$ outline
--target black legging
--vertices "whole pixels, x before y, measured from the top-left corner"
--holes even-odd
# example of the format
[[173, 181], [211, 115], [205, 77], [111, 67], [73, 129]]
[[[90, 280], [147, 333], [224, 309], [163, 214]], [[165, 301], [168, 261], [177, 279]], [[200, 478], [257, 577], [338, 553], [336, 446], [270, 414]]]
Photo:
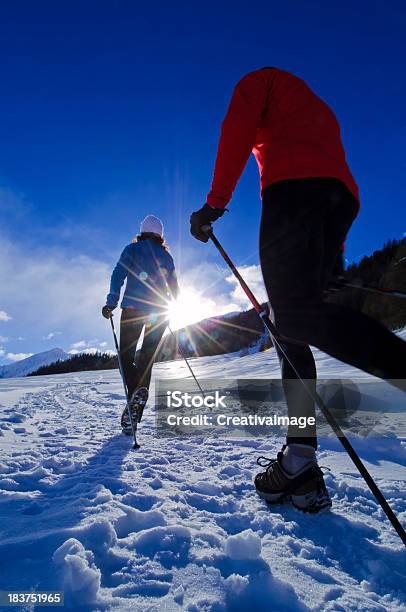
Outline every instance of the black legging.
[[[277, 330], [283, 336], [282, 351], [278, 350], [290, 416], [314, 416], [314, 403], [303, 388], [288, 381], [297, 380], [296, 371], [302, 379], [313, 380], [311, 384], [315, 389], [316, 367], [309, 345], [314, 346], [334, 357], [373, 375], [386, 379], [406, 391], [406, 343], [375, 320], [361, 313], [342, 306], [323, 301], [323, 292], [348, 231], [356, 215], [358, 203], [340, 180], [326, 178], [312, 178], [281, 181], [264, 189], [260, 239], [260, 255], [262, 271]], [[288, 431], [288, 442], [306, 443], [317, 447], [316, 428], [301, 430], [292, 426]]]
[[[135, 390], [141, 386], [149, 388], [151, 377], [152, 367], [159, 349], [160, 343], [167, 324], [167, 319], [161, 315], [130, 309], [123, 309], [121, 314], [120, 331], [120, 352], [129, 399]], [[143, 344], [135, 362], [136, 347], [144, 326], [145, 326]]]

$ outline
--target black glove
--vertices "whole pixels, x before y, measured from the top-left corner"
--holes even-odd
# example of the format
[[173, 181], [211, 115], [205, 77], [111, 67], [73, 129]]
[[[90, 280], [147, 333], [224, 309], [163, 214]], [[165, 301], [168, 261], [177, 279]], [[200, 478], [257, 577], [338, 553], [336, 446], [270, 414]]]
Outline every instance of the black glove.
[[192, 213], [190, 219], [191, 228], [190, 229], [191, 233], [196, 239], [206, 243], [208, 241], [208, 237], [207, 233], [202, 230], [202, 226], [209, 226], [224, 214], [225, 210], [216, 208], [213, 208], [206, 203], [201, 209]]
[[109, 307], [108, 305], [104, 305], [102, 309], [102, 314], [106, 319], [110, 319], [112, 315], [112, 313], [114, 309], [113, 307]]

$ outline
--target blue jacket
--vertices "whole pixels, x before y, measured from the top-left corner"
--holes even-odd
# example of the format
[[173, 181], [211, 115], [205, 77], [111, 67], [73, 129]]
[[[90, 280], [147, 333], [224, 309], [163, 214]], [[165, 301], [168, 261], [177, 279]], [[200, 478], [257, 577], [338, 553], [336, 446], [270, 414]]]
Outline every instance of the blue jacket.
[[162, 310], [172, 296], [176, 298], [178, 293], [178, 286], [173, 259], [166, 249], [153, 239], [145, 239], [127, 245], [123, 251], [118, 262], [115, 267], [111, 276], [110, 291], [107, 297], [107, 305], [113, 308], [117, 306], [120, 296], [120, 291], [125, 279], [127, 279], [125, 291], [121, 304], [122, 309], [130, 307], [149, 312]]

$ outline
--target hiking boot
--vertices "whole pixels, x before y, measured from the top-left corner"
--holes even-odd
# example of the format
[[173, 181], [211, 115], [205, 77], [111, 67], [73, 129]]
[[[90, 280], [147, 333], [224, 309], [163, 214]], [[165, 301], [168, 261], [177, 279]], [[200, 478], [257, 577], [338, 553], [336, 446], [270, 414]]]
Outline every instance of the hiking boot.
[[143, 411], [148, 399], [148, 389], [145, 387], [141, 387], [135, 390], [128, 405], [124, 409], [121, 418], [121, 424], [122, 432], [126, 435], [131, 436], [133, 432], [128, 411], [128, 407], [131, 412], [131, 417], [134, 425], [138, 424], [141, 420], [143, 413]]
[[256, 493], [270, 504], [286, 501], [291, 501], [294, 507], [304, 512], [317, 513], [330, 510], [332, 503], [324, 481], [323, 474], [316, 461], [309, 461], [302, 469], [291, 475], [282, 465], [283, 455], [283, 449], [278, 454], [276, 459], [269, 459], [265, 457], [258, 457], [257, 464], [267, 469], [257, 474], [255, 481]]
[[131, 436], [132, 434], [132, 428], [128, 412], [127, 406], [126, 406], [123, 411], [121, 417], [121, 424], [122, 432], [124, 435]]

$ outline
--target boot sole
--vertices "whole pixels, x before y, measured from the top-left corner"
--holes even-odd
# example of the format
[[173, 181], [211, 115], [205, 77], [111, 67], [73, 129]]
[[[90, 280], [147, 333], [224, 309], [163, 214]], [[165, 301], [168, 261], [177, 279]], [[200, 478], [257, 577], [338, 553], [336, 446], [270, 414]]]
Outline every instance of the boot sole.
[[331, 508], [332, 504], [331, 500], [325, 488], [321, 490], [317, 482], [311, 482], [310, 482], [297, 489], [291, 493], [291, 502], [294, 507], [306, 513], [315, 514], [327, 511]]
[[284, 493], [267, 493], [256, 489], [256, 492], [260, 498], [264, 499], [267, 503], [272, 505], [275, 504], [281, 503], [285, 501], [289, 501], [290, 495], [283, 492]]
[[294, 503], [293, 499], [291, 499], [291, 502], [294, 507], [298, 510], [304, 513], [309, 514], [322, 514], [328, 512], [332, 507], [332, 503], [326, 501], [326, 503], [319, 506], [313, 506], [303, 507], [299, 506]]
[[[148, 392], [145, 387], [141, 387], [141, 388], [134, 392], [130, 402], [130, 410], [132, 414], [134, 425], [138, 425], [141, 421], [143, 414], [144, 409], [146, 404], [148, 400]], [[127, 436], [132, 436], [133, 434], [131, 424], [128, 420], [129, 419], [127, 406], [123, 411], [121, 418], [121, 423], [122, 433]]]
[[331, 500], [326, 500], [318, 505], [315, 503], [316, 499], [305, 505], [303, 503], [303, 496], [285, 493], [271, 494], [256, 490], [256, 492], [261, 499], [264, 499], [268, 505], [276, 505], [288, 502], [290, 502], [295, 509], [307, 514], [321, 514], [327, 512], [332, 508], [332, 504]]

